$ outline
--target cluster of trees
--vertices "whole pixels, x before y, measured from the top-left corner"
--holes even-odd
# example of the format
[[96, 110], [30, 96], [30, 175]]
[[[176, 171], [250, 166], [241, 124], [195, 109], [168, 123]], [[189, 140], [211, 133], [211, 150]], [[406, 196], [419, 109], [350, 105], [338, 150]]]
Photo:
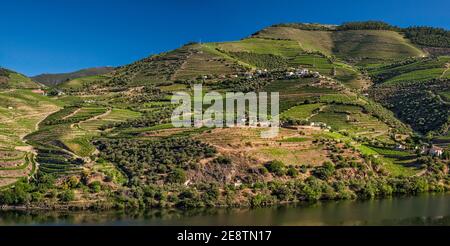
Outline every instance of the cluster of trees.
[[239, 78], [237, 79], [228, 79], [221, 82], [215, 85], [213, 85], [213, 88], [218, 89], [225, 89], [230, 91], [239, 92], [254, 92], [262, 90], [269, 82], [270, 81], [265, 79], [259, 78], [251, 78], [253, 79], [245, 78]]
[[100, 152], [100, 157], [118, 165], [128, 176], [131, 180], [131, 184], [154, 183], [161, 181], [172, 183], [181, 183], [185, 181], [185, 170], [198, 168], [198, 161], [204, 158], [212, 157], [216, 154], [216, 150], [212, 146], [190, 138], [184, 137], [177, 137], [151, 141], [143, 141], [128, 139], [124, 139], [110, 140], [106, 139], [95, 141], [94, 143]]
[[39, 203], [46, 199], [55, 199], [62, 202], [68, 202], [74, 199], [73, 191], [71, 191], [68, 186], [67, 189], [58, 190], [55, 185], [56, 179], [54, 176], [40, 172], [36, 177], [36, 178], [29, 182], [25, 179], [19, 180], [11, 189], [7, 189], [0, 191], [0, 205], [8, 205], [12, 206], [27, 205], [33, 203]]
[[287, 23], [283, 24], [277, 24], [272, 26], [275, 27], [289, 27], [298, 29], [302, 30], [315, 31], [327, 31], [334, 30], [335, 28], [335, 26], [319, 24], [311, 23]]
[[341, 25], [337, 27], [338, 32], [339, 31], [350, 30], [392, 30], [397, 31], [400, 29], [397, 27], [381, 21], [363, 21], [361, 22], [348, 22]]
[[411, 27], [403, 29], [403, 30], [407, 38], [411, 40], [414, 43], [421, 45], [435, 47], [439, 47], [450, 48], [450, 31], [441, 28], [425, 27]]

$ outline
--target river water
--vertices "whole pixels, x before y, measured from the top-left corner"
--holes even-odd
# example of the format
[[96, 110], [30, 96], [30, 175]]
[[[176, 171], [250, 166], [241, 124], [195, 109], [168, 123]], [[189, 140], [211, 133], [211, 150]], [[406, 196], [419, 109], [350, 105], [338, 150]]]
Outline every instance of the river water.
[[377, 200], [357, 201], [330, 201], [311, 204], [303, 204], [265, 208], [247, 209], [210, 209], [182, 211], [178, 210], [154, 210], [144, 213], [137, 213], [133, 214], [120, 212], [0, 212], [0, 225], [111, 225], [118, 226], [125, 225], [129, 226], [140, 225], [161, 225], [165, 226], [176, 225], [264, 225], [300, 226], [305, 225], [311, 226], [330, 225], [450, 225], [450, 194], [425, 194], [414, 197], [397, 197]]

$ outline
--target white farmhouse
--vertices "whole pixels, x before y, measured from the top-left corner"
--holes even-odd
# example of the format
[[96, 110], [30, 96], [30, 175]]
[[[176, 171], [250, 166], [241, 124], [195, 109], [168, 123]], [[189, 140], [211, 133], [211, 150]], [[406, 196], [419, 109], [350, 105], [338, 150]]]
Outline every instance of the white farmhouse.
[[429, 153], [430, 155], [439, 157], [442, 156], [444, 150], [443, 149], [443, 148], [436, 146], [432, 146], [429, 151]]

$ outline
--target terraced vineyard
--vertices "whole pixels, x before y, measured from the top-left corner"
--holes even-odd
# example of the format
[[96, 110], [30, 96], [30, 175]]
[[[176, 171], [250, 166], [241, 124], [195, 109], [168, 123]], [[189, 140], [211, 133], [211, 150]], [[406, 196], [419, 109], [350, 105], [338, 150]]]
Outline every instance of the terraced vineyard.
[[[377, 22], [357, 23], [338, 26], [314, 24], [282, 24], [267, 28], [239, 41], [204, 43], [189, 43], [177, 49], [148, 57], [115, 69], [107, 69], [111, 73], [85, 77], [75, 77], [44, 90], [17, 89], [30, 82], [25, 77], [20, 84], [8, 69], [0, 71], [0, 186], [10, 188], [0, 192], [0, 205], [33, 205], [37, 207], [123, 208], [235, 206], [263, 206], [281, 203], [338, 199], [369, 198], [434, 191], [450, 190], [448, 175], [449, 152], [450, 58], [427, 52], [411, 41], [425, 43], [429, 41], [423, 34]], [[173, 92], [181, 91], [191, 94], [195, 84], [201, 84], [206, 92], [279, 92], [281, 126], [279, 135], [272, 139], [260, 138], [262, 131], [267, 130], [264, 124], [222, 128], [178, 128], [171, 124], [171, 116], [177, 105], [170, 103]], [[30, 195], [20, 192], [23, 186]], [[205, 112], [210, 105], [202, 105]]]
[[34, 146], [37, 151], [37, 159], [41, 171], [61, 175], [65, 175], [79, 173], [83, 170], [83, 166], [90, 162], [88, 157], [92, 155], [95, 149], [91, 142], [93, 137], [99, 134], [98, 130], [101, 126], [109, 123], [125, 121], [127, 119], [138, 117], [139, 113], [121, 109], [111, 109], [99, 107], [75, 107], [67, 107], [51, 115], [40, 124], [39, 130], [27, 136], [26, 139]]
[[[352, 59], [362, 64], [369, 63], [377, 63], [384, 60], [406, 58], [413, 56], [424, 56], [425, 53], [413, 45], [398, 33], [393, 31], [381, 30], [350, 30], [340, 31], [332, 30], [328, 31], [312, 30], [303, 30], [299, 28], [288, 26], [274, 26], [265, 29], [254, 35], [257, 37], [267, 39], [274, 39], [281, 38], [298, 42], [300, 46], [309, 51], [317, 51], [329, 56], [334, 55], [343, 59]], [[380, 43], [384, 44], [380, 48]]]
[[434, 79], [448, 79], [450, 75], [448, 72], [450, 61], [450, 56], [442, 56], [440, 57], [432, 58], [410, 59], [395, 63], [376, 66], [368, 68], [369, 75], [377, 82], [387, 85], [393, 85], [403, 83], [411, 83], [428, 81]]
[[23, 138], [28, 134], [36, 130], [37, 124], [53, 111], [58, 110], [59, 103], [34, 92], [26, 90], [12, 90], [0, 92], [0, 183], [0, 187], [12, 184], [21, 178], [27, 178], [35, 173], [34, 149]]

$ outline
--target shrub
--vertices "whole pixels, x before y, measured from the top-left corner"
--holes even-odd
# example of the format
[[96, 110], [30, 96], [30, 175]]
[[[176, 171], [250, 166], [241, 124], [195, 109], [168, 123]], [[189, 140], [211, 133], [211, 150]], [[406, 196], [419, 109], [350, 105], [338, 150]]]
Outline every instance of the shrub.
[[75, 200], [75, 196], [74, 191], [70, 190], [67, 190], [65, 191], [61, 193], [60, 192], [59, 199], [63, 202], [69, 202]]
[[223, 156], [219, 156], [214, 160], [215, 162], [215, 163], [223, 165], [230, 165], [232, 162], [230, 158], [228, 157]]
[[97, 193], [101, 191], [101, 183], [99, 181], [95, 181], [91, 183], [90, 182], [89, 187], [93, 193]]
[[167, 177], [167, 181], [171, 183], [184, 183], [186, 180], [186, 175], [184, 171], [184, 170], [177, 168], [172, 171], [171, 171]]
[[275, 160], [276, 161], [272, 161], [266, 164], [265, 165], [265, 166], [269, 172], [270, 172], [277, 175], [277, 176], [281, 176], [285, 174], [285, 166], [283, 162]]
[[79, 184], [79, 181], [77, 177], [75, 176], [71, 176], [71, 178], [70, 176], [66, 182], [68, 186], [68, 187], [72, 188], [76, 188]]
[[298, 170], [293, 167], [289, 167], [287, 171], [287, 175], [293, 177], [297, 177], [299, 173]]
[[314, 170], [314, 175], [318, 178], [323, 179], [321, 180], [326, 180], [334, 174], [335, 168], [334, 164], [330, 162], [326, 162], [323, 164], [324, 165], [315, 169], [317, 170]]

